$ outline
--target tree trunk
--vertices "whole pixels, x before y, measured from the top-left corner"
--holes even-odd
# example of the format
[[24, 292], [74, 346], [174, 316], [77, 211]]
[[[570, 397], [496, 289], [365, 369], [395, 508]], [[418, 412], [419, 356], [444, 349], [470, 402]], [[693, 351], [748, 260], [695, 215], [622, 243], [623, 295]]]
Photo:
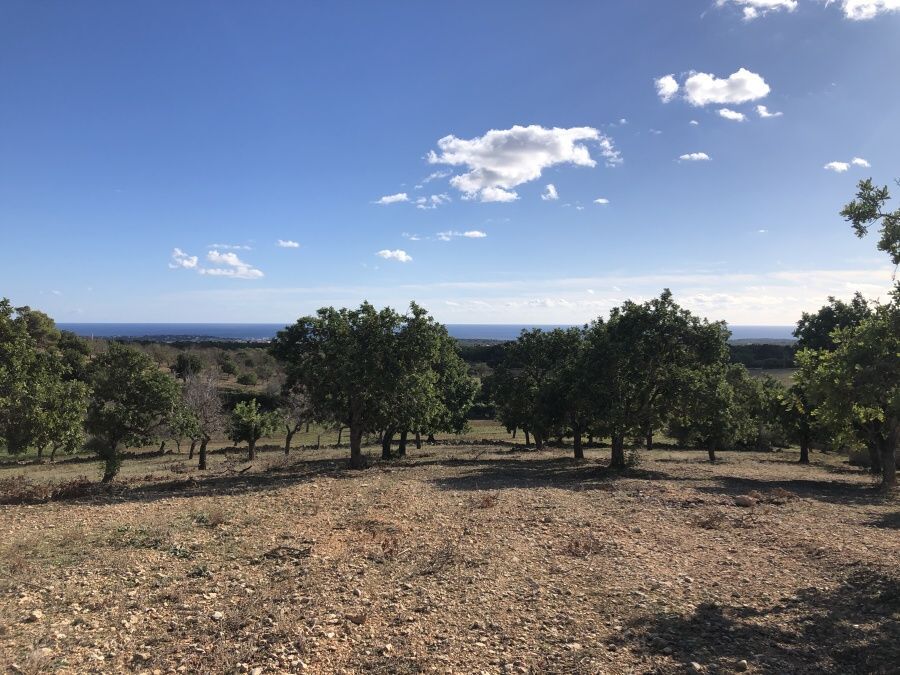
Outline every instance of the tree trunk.
[[436, 444], [436, 440], [434, 434], [430, 433], [427, 438], [427, 442], [432, 445]]
[[593, 434], [589, 434], [588, 437], [588, 443], [589, 445], [593, 445], [594, 443], [594, 438]]
[[537, 450], [543, 450], [544, 440], [542, 434], [536, 431], [534, 433], [535, 445]]
[[317, 437], [317, 441], [316, 448], [318, 451], [321, 447], [321, 434], [318, 434]]
[[57, 451], [57, 447], [55, 445], [51, 447], [50, 461], [51, 463], [55, 462], [55, 456]]
[[189, 455], [188, 459], [191, 460], [193, 459], [197, 443], [197, 441], [192, 439], [191, 444], [189, 450]]
[[882, 487], [886, 489], [890, 489], [897, 486], [896, 468], [896, 443], [891, 438], [882, 444], [881, 451]]
[[382, 440], [382, 460], [390, 460], [392, 457], [391, 446], [394, 434], [394, 430], [389, 428], [384, 430]]
[[309, 433], [310, 428], [310, 424], [308, 421], [306, 424], [305, 432], [308, 433]]
[[713, 464], [716, 460], [715, 449], [715, 445], [711, 444], [708, 447], [708, 453], [709, 461]]
[[165, 449], [166, 441], [162, 440], [160, 444], [159, 451], [158, 451], [161, 456], [164, 453]]
[[296, 429], [292, 429], [288, 428], [287, 431], [284, 448], [284, 455], [288, 456], [291, 448], [292, 439], [295, 433]]
[[513, 427], [512, 432], [512, 439], [515, 439], [516, 437], [517, 428], [515, 427]]
[[102, 478], [102, 483], [108, 483], [112, 481], [116, 475], [119, 467], [118, 454], [117, 449], [113, 448], [105, 451], [104, 456], [105, 463], [104, 468], [104, 474]]
[[809, 443], [806, 441], [802, 441], [800, 447], [800, 455], [799, 464], [809, 464]]
[[43, 445], [37, 447], [37, 460], [39, 461], [41, 460], [43, 455], [44, 447]]
[[400, 436], [398, 447], [398, 457], [406, 457], [406, 450], [408, 435], [408, 430], [402, 430]]
[[651, 451], [653, 448], [653, 430], [649, 429], [646, 433], [645, 440], [645, 446], [648, 451]]
[[342, 439], [342, 435], [344, 427], [342, 425], [340, 428], [339, 426], [339, 431], [337, 441], [337, 447], [339, 448], [341, 447]]
[[352, 422], [349, 429], [351, 457], [350, 458], [350, 467], [356, 469], [361, 469], [367, 466], [366, 458], [361, 451], [361, 444], [363, 433], [363, 428], [359, 425], [354, 425]]
[[254, 461], [256, 458], [256, 440], [252, 439], [248, 441], [248, 461]]
[[420, 450], [422, 446], [421, 435], [419, 431], [415, 431], [415, 445], [417, 450]]
[[580, 425], [573, 425], [573, 441], [574, 455], [575, 459], [584, 459], [584, 453], [582, 445], [582, 433]]
[[529, 446], [531, 442], [530, 439], [530, 434], [528, 429], [524, 429], [525, 437], [525, 446]]
[[624, 449], [624, 436], [620, 435], [613, 435], [611, 439], [611, 446], [612, 446], [610, 467], [619, 470], [626, 468], [625, 454]]
[[866, 444], [867, 449], [870, 459], [870, 472], [876, 475], [881, 474], [883, 475], [882, 470], [881, 454], [879, 449], [876, 444], [871, 442]]
[[[200, 443], [199, 453], [198, 470], [207, 470], [207, 448], [208, 440], [203, 438]], [[194, 443], [192, 443], [192, 454], [193, 452], [193, 447]]]

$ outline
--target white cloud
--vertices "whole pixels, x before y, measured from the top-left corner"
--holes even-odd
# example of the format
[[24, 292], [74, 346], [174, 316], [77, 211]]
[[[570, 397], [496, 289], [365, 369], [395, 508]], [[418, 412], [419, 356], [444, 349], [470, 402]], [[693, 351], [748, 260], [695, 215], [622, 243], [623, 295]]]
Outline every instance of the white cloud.
[[603, 197], [595, 199], [593, 203], [600, 205], [607, 205], [611, 202], [608, 198], [604, 198]]
[[219, 244], [211, 244], [206, 247], [212, 249], [235, 250], [252, 250], [250, 246], [246, 245]]
[[518, 194], [514, 191], [509, 191], [499, 187], [486, 187], [481, 190], [481, 202], [510, 202], [518, 199]]
[[880, 13], [900, 10], [900, 0], [842, 0], [842, 6], [845, 16], [852, 20], [866, 20], [871, 19]]
[[426, 184], [434, 180], [440, 179], [449, 176], [452, 172], [448, 170], [442, 170], [433, 172], [426, 177], [422, 180], [422, 184]]
[[547, 184], [545, 188], [545, 192], [541, 195], [541, 199], [546, 201], [549, 200], [557, 200], [559, 199], [557, 190], [554, 184]]
[[679, 160], [684, 161], [709, 161], [711, 159], [707, 153], [703, 152], [694, 152], [690, 153], [684, 154], [679, 157]]
[[199, 261], [198, 256], [191, 256], [187, 254], [179, 248], [174, 248], [171, 256], [171, 260], [168, 267], [172, 269], [177, 269], [181, 268], [186, 269], [195, 269], [197, 266]]
[[793, 11], [797, 8], [797, 0], [717, 0], [716, 4], [720, 7], [729, 3], [740, 6], [742, 9], [744, 19], [748, 21], [765, 15], [772, 11], [784, 10]]
[[689, 124], [693, 126], [698, 126], [699, 124], [700, 123], [696, 120], [690, 120]]
[[851, 161], [853, 165], [861, 167], [868, 168], [871, 166], [869, 162], [862, 158], [858, 157], [854, 157]]
[[700, 72], [691, 73], [684, 83], [685, 95], [687, 101], [695, 106], [704, 106], [710, 104], [737, 104], [759, 99], [768, 95], [771, 89], [761, 76], [744, 68], [741, 68], [727, 78], [719, 78], [711, 74]]
[[654, 82], [657, 94], [663, 103], [667, 103], [673, 99], [679, 91], [680, 87], [673, 74], [669, 74], [658, 78]]
[[207, 253], [207, 260], [216, 265], [222, 265], [225, 267], [199, 268], [198, 270], [200, 274], [211, 276], [220, 276], [243, 279], [257, 279], [264, 276], [262, 271], [243, 261], [236, 254], [232, 252], [223, 253], [218, 250], [212, 250]]
[[468, 171], [453, 177], [449, 182], [468, 199], [480, 198], [484, 202], [507, 202], [518, 198], [514, 188], [524, 183], [539, 179], [544, 169], [560, 164], [592, 167], [596, 166], [586, 142], [595, 142], [608, 167], [622, 162], [620, 154], [615, 148], [611, 139], [592, 127], [550, 128], [534, 125], [525, 127], [516, 125], [506, 130], [491, 130], [482, 136], [471, 139], [462, 139], [450, 134], [438, 141], [439, 154], [431, 150], [427, 157], [429, 163], [468, 167]]
[[443, 241], [449, 241], [453, 238], [460, 237], [474, 239], [486, 238], [487, 234], [483, 231], [475, 230], [466, 231], [462, 232], [453, 230], [448, 230], [450, 231], [439, 232], [435, 235], [438, 240]]
[[832, 161], [824, 165], [824, 169], [840, 173], [846, 172], [850, 167], [849, 163], [845, 162], [836, 161]]
[[397, 203], [408, 202], [409, 200], [407, 193], [404, 192], [391, 195], [385, 195], [378, 199], [375, 203], [382, 205], [387, 205]]
[[781, 112], [770, 112], [766, 106], [762, 105], [756, 106], [756, 110], [758, 114], [762, 118], [773, 118], [782, 116], [784, 114]]
[[451, 201], [449, 196], [445, 194], [437, 194], [427, 197], [420, 197], [415, 200], [415, 204], [418, 209], [428, 210], [435, 209], [439, 206], [448, 202]]
[[277, 246], [283, 248], [298, 248], [301, 246], [298, 242], [291, 240], [287, 240], [277, 239]]
[[742, 113], [726, 108], [721, 108], [716, 112], [722, 117], [734, 121], [742, 122], [746, 120], [746, 116]]
[[413, 260], [411, 256], [404, 251], [399, 249], [393, 250], [384, 249], [374, 254], [386, 260], [395, 260], [402, 263], [410, 262]]
[[468, 231], [464, 231], [462, 236], [468, 238], [485, 238], [488, 236], [485, 232], [477, 230], [472, 230]]

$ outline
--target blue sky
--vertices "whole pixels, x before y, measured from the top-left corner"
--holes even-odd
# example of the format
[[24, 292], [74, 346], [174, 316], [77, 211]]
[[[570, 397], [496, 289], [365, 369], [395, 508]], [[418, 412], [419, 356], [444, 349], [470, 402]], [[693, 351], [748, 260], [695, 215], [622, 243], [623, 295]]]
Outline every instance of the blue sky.
[[739, 324], [787, 324], [833, 295], [885, 296], [893, 272], [870, 240], [857, 241], [837, 213], [863, 176], [887, 185], [900, 175], [900, 98], [895, 66], [900, 60], [900, 0], [660, 0], [540, 2], [44, 2], [0, 0], [0, 295], [43, 309], [60, 321], [181, 321], [288, 322], [325, 304], [352, 305], [364, 300], [402, 307], [414, 298], [449, 323], [581, 323], [627, 298], [644, 299], [670, 286], [681, 303], [707, 317]]

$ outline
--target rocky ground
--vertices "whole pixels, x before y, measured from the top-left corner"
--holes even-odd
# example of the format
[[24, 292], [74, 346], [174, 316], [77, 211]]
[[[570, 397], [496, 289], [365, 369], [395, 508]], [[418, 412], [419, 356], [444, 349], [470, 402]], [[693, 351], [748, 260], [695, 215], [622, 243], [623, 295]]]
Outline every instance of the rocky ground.
[[880, 494], [866, 474], [816, 454], [813, 467], [797, 467], [794, 454], [723, 454], [723, 462], [710, 466], [701, 453], [663, 450], [643, 454], [641, 465], [620, 477], [605, 471], [608, 449], [589, 450], [587, 462], [575, 463], [562, 449], [537, 452], [478, 446], [425, 448], [406, 460], [355, 472], [343, 470], [342, 451], [305, 452], [286, 460], [273, 451], [252, 466], [220, 461], [211, 475], [160, 467], [144, 477], [129, 477], [111, 493], [34, 505], [0, 506], [0, 663], [8, 672], [281, 673], [682, 673], [900, 673], [900, 498]]

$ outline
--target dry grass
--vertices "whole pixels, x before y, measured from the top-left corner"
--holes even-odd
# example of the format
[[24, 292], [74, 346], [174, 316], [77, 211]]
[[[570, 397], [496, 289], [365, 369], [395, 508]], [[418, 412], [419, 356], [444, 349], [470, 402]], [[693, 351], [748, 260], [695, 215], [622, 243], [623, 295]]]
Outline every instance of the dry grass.
[[[796, 454], [727, 454], [714, 466], [703, 461], [704, 453], [669, 451], [642, 453], [641, 468], [617, 477], [604, 469], [609, 451], [588, 449], [588, 462], [571, 462], [564, 450], [518, 452], [496, 447], [426, 447], [397, 464], [376, 462], [366, 472], [347, 471], [340, 450], [303, 451], [286, 459], [274, 448], [249, 468], [238, 456], [215, 455], [212, 470], [202, 475], [188, 462], [158, 456], [132, 462], [123, 480], [110, 492], [71, 495], [63, 501], [0, 507], [0, 670], [39, 672], [262, 672], [368, 673], [443, 672], [592, 673], [689, 672], [694, 661], [707, 673], [732, 672], [741, 659], [756, 673], [892, 673], [900, 661], [899, 499], [879, 493], [865, 473], [847, 468], [838, 458], [816, 455], [810, 468], [796, 465]], [[18, 473], [39, 484], [47, 483], [45, 466], [31, 466]], [[736, 496], [752, 496], [754, 508], [737, 507]], [[185, 465], [179, 474], [170, 469], [174, 460]]]

